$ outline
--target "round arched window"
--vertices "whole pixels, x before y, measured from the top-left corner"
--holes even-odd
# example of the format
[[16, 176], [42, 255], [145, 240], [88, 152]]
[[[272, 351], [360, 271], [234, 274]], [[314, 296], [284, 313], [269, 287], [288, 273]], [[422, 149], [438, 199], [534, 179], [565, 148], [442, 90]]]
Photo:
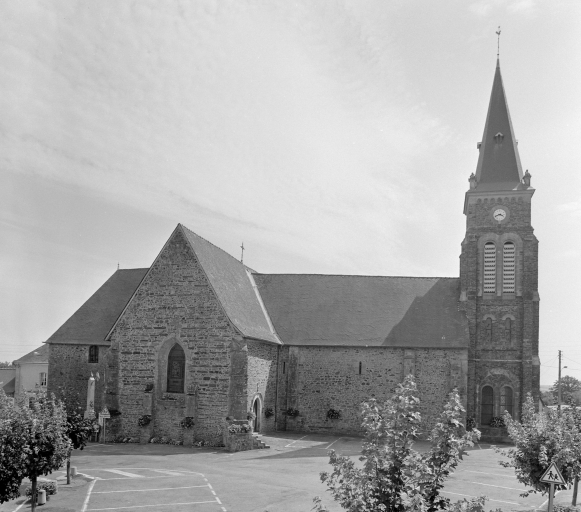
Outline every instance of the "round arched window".
[[185, 369], [185, 354], [182, 348], [179, 344], [175, 344], [172, 348], [168, 356], [167, 377], [167, 392], [174, 393], [184, 393]]
[[494, 401], [494, 392], [492, 386], [486, 386], [482, 388], [481, 415], [481, 425], [489, 425], [491, 422], [493, 417]]

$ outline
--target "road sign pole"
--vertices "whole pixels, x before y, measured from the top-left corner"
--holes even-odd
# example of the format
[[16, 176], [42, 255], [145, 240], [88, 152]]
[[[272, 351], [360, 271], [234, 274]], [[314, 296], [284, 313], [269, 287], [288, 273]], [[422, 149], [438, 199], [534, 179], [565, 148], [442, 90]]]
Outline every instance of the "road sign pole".
[[552, 512], [553, 508], [553, 504], [554, 486], [555, 485], [554, 483], [550, 483], [550, 488], [548, 506], [548, 512]]

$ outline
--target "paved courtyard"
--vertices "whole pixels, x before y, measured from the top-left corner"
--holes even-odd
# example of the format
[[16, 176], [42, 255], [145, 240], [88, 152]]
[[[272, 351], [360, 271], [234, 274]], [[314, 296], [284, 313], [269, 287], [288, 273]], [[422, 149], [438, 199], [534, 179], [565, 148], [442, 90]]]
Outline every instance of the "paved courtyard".
[[[81, 512], [111, 511], [130, 512], [150, 511], [241, 512], [306, 512], [312, 509], [312, 497], [321, 495], [329, 509], [336, 512], [343, 510], [330, 499], [319, 479], [319, 472], [329, 470], [327, 453], [331, 449], [356, 457], [360, 452], [361, 438], [282, 433], [262, 437], [272, 449], [246, 452], [228, 453], [220, 449], [201, 449], [160, 445], [91, 444], [83, 451], [75, 451], [72, 464], [77, 467], [80, 474], [72, 486], [60, 484], [59, 493], [38, 511]], [[446, 495], [454, 500], [485, 494], [488, 498], [486, 510], [535, 510], [546, 506], [546, 498], [537, 494], [525, 499], [518, 496], [525, 488], [516, 481], [513, 471], [498, 466], [498, 456], [487, 444], [472, 449], [445, 488]], [[29, 511], [30, 505], [21, 498], [0, 506], [0, 512]], [[566, 491], [557, 496], [557, 502], [570, 500], [570, 492]], [[63, 482], [64, 473], [58, 472], [51, 476]], [[417, 449], [425, 446], [418, 442]]]

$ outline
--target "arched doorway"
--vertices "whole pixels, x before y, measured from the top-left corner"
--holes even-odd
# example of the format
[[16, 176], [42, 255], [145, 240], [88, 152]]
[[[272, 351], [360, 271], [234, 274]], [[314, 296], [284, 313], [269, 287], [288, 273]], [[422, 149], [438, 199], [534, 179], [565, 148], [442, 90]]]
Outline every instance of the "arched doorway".
[[261, 406], [260, 399], [257, 395], [254, 399], [254, 400], [252, 408], [252, 412], [253, 412], [255, 417], [253, 421], [253, 431], [256, 432], [260, 432], [261, 424], [260, 420], [261, 418]]

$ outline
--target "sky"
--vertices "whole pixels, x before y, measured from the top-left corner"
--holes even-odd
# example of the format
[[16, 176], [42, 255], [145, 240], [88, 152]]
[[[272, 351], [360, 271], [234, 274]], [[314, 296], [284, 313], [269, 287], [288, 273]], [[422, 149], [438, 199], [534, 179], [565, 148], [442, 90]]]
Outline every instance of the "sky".
[[149, 267], [179, 222], [238, 258], [244, 242], [244, 263], [259, 272], [426, 276], [459, 276], [460, 245], [465, 231], [463, 204], [470, 173], [475, 171], [496, 62], [497, 30], [501, 26], [500, 59], [504, 83], [523, 168], [530, 171], [534, 188], [533, 223], [539, 242], [541, 384], [551, 384], [557, 377], [557, 350], [563, 350], [564, 373], [581, 379], [581, 352], [576, 320], [581, 309], [581, 229], [581, 95], [581, 3], [576, 0], [447, 0], [443, 2], [399, 0], [298, 0], [38, 1], [0, 3], [0, 361], [15, 359], [39, 346], [98, 289], [118, 268]]

